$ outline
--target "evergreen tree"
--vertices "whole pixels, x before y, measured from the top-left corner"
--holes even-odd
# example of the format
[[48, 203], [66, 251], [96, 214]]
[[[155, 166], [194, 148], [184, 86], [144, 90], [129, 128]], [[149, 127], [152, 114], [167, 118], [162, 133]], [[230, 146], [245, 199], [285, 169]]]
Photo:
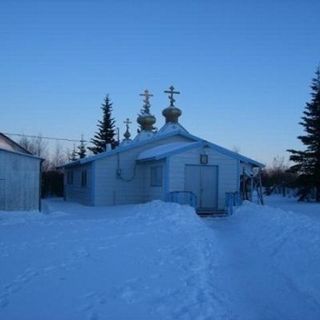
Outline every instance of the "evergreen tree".
[[312, 80], [311, 90], [312, 89], [310, 102], [307, 102], [303, 114], [302, 121], [299, 123], [304, 127], [305, 135], [299, 136], [297, 137], [306, 147], [305, 151], [287, 150], [291, 153], [290, 160], [296, 163], [289, 169], [292, 171], [298, 173], [297, 184], [299, 187], [300, 199], [302, 200], [309, 194], [312, 189], [316, 189], [316, 201], [320, 203], [320, 66], [316, 72], [316, 76]]
[[87, 148], [90, 150], [95, 154], [97, 154], [106, 151], [106, 144], [111, 144], [113, 150], [118, 143], [115, 137], [115, 121], [112, 117], [112, 103], [107, 95], [105, 98], [101, 108], [103, 112], [103, 119], [98, 121], [98, 131], [91, 140], [91, 143], [95, 146]]
[[83, 138], [83, 136], [81, 136], [80, 145], [76, 148], [78, 148], [78, 151], [76, 153], [79, 157], [81, 159], [86, 157], [86, 148]]
[[75, 149], [75, 146], [73, 146], [73, 149], [69, 157], [69, 160], [72, 161], [76, 161], [77, 159], [77, 153]]

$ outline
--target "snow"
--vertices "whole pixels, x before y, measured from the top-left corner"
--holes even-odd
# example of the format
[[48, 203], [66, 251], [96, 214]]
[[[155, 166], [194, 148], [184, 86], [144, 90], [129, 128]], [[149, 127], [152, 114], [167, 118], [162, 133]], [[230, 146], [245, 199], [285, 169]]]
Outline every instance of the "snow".
[[155, 135], [155, 133], [151, 131], [147, 131], [143, 130], [137, 134], [133, 141], [133, 142], [137, 142], [146, 140], [154, 137]]
[[278, 195], [273, 195], [275, 196], [267, 197], [266, 200], [266, 204], [276, 208], [280, 208], [287, 211], [296, 213], [300, 213], [304, 215], [314, 216], [316, 214], [320, 214], [320, 204], [313, 202], [298, 202], [295, 197], [285, 197]]
[[300, 205], [291, 199], [267, 198], [268, 207], [247, 203], [237, 209], [233, 217], [200, 219], [190, 207], [156, 201], [147, 204], [110, 207], [88, 207], [59, 200], [49, 200], [44, 203], [44, 213], [0, 213], [0, 319], [18, 320], [57, 319], [122, 319], [195, 319], [199, 320], [220, 319], [264, 319], [316, 320], [320, 318], [320, 205]]
[[163, 135], [172, 132], [178, 131], [186, 133], [188, 133], [188, 132], [180, 123], [176, 123], [168, 122], [163, 125], [157, 133], [159, 135]]
[[[207, 245], [200, 241], [203, 224], [191, 208], [165, 203], [158, 201], [143, 205], [113, 207], [109, 208], [90, 208], [75, 204], [51, 201], [45, 205], [47, 214], [15, 214], [4, 213], [0, 215], [1, 270], [0, 283], [0, 319], [166, 319], [184, 314], [184, 308], [195, 303], [194, 299], [204, 283], [204, 274], [198, 273], [199, 269], [205, 268], [202, 246]], [[193, 314], [200, 308], [195, 306]]]
[[160, 157], [166, 153], [175, 151], [190, 145], [198, 145], [198, 142], [173, 142], [175, 143], [170, 143], [163, 145], [162, 145], [146, 150], [139, 154], [140, 155], [136, 158], [139, 160], [143, 160], [150, 159], [158, 157]]
[[[224, 306], [235, 312], [234, 319], [320, 319], [320, 274], [319, 270], [320, 262], [320, 206], [318, 205], [311, 219], [300, 212], [288, 212], [281, 209], [268, 206], [261, 206], [250, 203], [246, 203], [237, 210], [235, 215], [218, 223], [214, 221], [212, 226], [217, 238], [216, 247], [222, 249], [214, 255], [218, 262], [211, 281], [215, 281], [215, 288], [223, 293], [225, 300], [230, 303]], [[304, 207], [299, 210], [304, 211]]]

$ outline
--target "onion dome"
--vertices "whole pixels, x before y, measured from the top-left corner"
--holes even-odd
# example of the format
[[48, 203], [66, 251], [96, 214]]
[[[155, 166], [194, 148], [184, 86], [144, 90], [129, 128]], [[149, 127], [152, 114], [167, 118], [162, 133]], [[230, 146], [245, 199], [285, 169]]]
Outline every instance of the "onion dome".
[[138, 124], [140, 125], [140, 129], [143, 131], [151, 131], [154, 129], [154, 125], [156, 121], [156, 119], [153, 115], [149, 114], [145, 114], [143, 115], [139, 115], [137, 119]]
[[130, 140], [131, 135], [129, 131], [129, 126], [131, 123], [131, 122], [128, 117], [125, 122], [124, 120], [124, 124], [126, 125], [126, 130], [124, 134], [125, 141], [126, 140]]
[[150, 112], [151, 103], [150, 105], [150, 99], [153, 95], [147, 90], [145, 90], [143, 94], [140, 94], [140, 96], [144, 96], [144, 101], [143, 99], [144, 104], [139, 115], [138, 114], [137, 122], [140, 126], [140, 131], [153, 131], [154, 129], [154, 125], [156, 121], [156, 119]]
[[180, 92], [176, 91], [174, 91], [174, 87], [172, 86], [169, 88], [170, 89], [163, 92], [170, 94], [169, 95], [170, 106], [166, 108], [162, 111], [163, 116], [165, 117], [166, 123], [178, 123], [178, 118], [181, 116], [182, 112], [181, 110], [174, 105], [175, 101], [175, 100], [173, 97], [174, 94], [180, 94]]

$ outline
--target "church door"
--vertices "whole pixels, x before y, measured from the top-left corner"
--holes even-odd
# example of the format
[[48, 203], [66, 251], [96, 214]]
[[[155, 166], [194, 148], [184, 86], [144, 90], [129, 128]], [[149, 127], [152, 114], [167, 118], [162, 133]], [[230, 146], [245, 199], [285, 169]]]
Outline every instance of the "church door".
[[205, 209], [217, 209], [218, 179], [218, 166], [190, 165], [185, 165], [185, 191], [189, 191], [194, 193], [197, 198], [197, 204], [198, 208]]

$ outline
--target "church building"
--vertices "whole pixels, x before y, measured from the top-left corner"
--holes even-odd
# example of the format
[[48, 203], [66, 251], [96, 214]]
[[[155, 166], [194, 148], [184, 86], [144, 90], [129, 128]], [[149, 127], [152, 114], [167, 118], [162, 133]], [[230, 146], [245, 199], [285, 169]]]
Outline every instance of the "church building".
[[147, 202], [152, 200], [175, 201], [180, 198], [179, 202], [188, 203], [196, 207], [199, 212], [225, 210], [226, 196], [231, 193], [240, 195], [241, 179], [245, 172], [259, 171], [263, 164], [198, 137], [191, 134], [178, 122], [182, 112], [175, 104], [174, 94], [179, 94], [172, 85], [168, 91], [170, 104], [162, 113], [165, 119], [165, 123], [157, 132], [154, 127], [156, 119], [150, 112], [150, 100], [151, 94], [145, 89], [143, 110], [137, 119], [140, 129], [137, 135], [132, 140], [129, 131], [129, 121], [125, 122], [127, 129], [119, 146], [112, 150], [107, 147], [105, 152], [69, 163], [64, 166], [65, 178], [65, 199], [92, 206], [106, 206]]

